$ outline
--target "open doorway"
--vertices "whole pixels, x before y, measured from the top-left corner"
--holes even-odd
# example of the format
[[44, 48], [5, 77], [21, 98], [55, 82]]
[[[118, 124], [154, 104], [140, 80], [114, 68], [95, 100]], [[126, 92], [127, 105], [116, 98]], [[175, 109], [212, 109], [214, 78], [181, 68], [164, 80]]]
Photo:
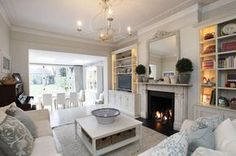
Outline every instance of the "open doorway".
[[105, 104], [106, 100], [103, 95], [107, 93], [108, 85], [105, 81], [107, 76], [107, 57], [86, 55], [70, 53], [66, 53], [31, 49], [29, 49], [29, 77], [30, 95], [34, 96], [35, 102], [39, 107], [50, 107], [47, 109], [54, 110], [64, 108], [68, 108], [82, 106], [100, 104]]

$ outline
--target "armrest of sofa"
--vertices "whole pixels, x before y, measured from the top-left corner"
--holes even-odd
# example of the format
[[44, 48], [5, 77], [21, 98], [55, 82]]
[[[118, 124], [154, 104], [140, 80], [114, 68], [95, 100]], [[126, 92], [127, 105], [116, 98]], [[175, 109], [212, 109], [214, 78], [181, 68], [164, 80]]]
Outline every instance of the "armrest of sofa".
[[195, 122], [195, 121], [187, 119], [183, 122], [183, 123], [180, 130], [181, 131], [187, 130], [187, 132], [189, 132], [190, 128]]
[[25, 112], [28, 116], [32, 118], [33, 121], [39, 121], [46, 120], [50, 121], [49, 111], [47, 110], [33, 110], [31, 111], [27, 111]]

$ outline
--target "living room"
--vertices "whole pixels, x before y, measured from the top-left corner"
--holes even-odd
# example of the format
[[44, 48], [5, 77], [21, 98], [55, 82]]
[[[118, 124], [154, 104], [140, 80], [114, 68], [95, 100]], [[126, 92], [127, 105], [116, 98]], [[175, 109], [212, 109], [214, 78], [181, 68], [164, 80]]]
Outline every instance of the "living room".
[[[25, 134], [18, 134], [24, 137], [26, 145], [19, 141], [15, 143], [16, 137], [12, 138], [13, 146], [0, 145], [0, 155], [62, 155], [66, 156], [79, 155], [138, 155], [142, 156], [147, 155], [235, 155], [236, 135], [235, 121], [236, 117], [235, 82], [235, 63], [236, 0], [151, 0], [146, 2], [127, 0], [99, 0], [95, 1], [89, 0], [58, 1], [0, 0], [0, 41], [1, 69], [0, 76], [2, 85], [0, 87], [0, 109], [8, 114], [0, 113], [0, 131], [7, 125], [4, 120], [10, 120], [24, 129]], [[55, 90], [49, 94], [57, 94], [62, 92], [68, 94], [63, 103], [69, 102], [69, 106], [56, 107], [57, 96], [50, 102], [51, 112], [42, 106], [47, 102], [39, 102], [38, 96], [33, 93], [31, 87], [31, 65], [62, 65], [68, 72], [71, 66], [80, 66], [84, 64], [71, 61], [64, 64], [54, 55], [62, 52], [62, 59], [77, 56], [83, 60], [93, 57], [103, 58], [103, 82], [93, 80], [83, 85], [83, 89], [75, 83], [78, 90]], [[80, 90], [88, 90], [88, 88], [101, 85], [102, 82], [102, 91], [96, 92], [96, 99], [100, 102], [88, 102], [74, 105], [70, 100], [69, 92], [75, 92], [79, 94]], [[10, 117], [18, 113], [31, 121], [31, 126], [26, 124]], [[36, 58], [40, 58], [48, 53], [47, 62], [34, 62], [30, 54], [30, 50], [34, 50]], [[19, 95], [14, 95], [20, 90], [28, 104], [19, 105], [18, 101]], [[43, 76], [37, 83], [56, 82], [57, 77], [47, 76], [50, 80], [44, 82]], [[83, 81], [91, 80], [91, 76], [83, 76]], [[0, 135], [1, 141], [7, 142], [6, 136]], [[92, 92], [87, 92], [88, 101], [91, 99]], [[39, 97], [46, 93], [45, 86]], [[18, 108], [19, 106], [27, 111], [21, 112]], [[8, 101], [10, 94], [14, 97]], [[21, 85], [18, 90], [19, 80]], [[56, 62], [51, 61], [55, 57]], [[45, 148], [45, 152], [39, 149]], [[37, 97], [32, 99], [31, 95]]]

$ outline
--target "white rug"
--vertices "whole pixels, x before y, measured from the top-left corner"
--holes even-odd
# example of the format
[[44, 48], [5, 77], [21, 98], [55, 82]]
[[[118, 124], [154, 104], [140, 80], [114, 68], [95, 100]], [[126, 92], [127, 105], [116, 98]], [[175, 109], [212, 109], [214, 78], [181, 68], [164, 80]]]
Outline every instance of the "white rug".
[[[63, 156], [92, 156], [83, 144], [80, 139], [75, 140], [75, 135], [74, 124], [70, 124], [68, 125], [60, 126], [53, 129], [57, 141], [61, 149], [59, 150], [62, 152]], [[106, 154], [103, 156], [135, 156], [140, 153], [154, 146], [166, 138], [167, 136], [157, 132], [145, 127], [143, 127], [143, 144], [141, 148], [140, 149], [139, 144], [138, 142], [134, 143], [131, 144], [116, 150]]]

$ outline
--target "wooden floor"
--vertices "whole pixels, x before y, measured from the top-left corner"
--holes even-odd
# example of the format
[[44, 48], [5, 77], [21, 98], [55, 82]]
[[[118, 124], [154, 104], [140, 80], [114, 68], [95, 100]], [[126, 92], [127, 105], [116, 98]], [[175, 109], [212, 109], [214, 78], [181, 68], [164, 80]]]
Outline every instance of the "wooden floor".
[[90, 115], [91, 115], [91, 111], [99, 108], [106, 107], [103, 105], [90, 105], [88, 106], [82, 106], [74, 108], [62, 109], [57, 110], [50, 113], [51, 126], [52, 128], [57, 127], [62, 125], [74, 123], [75, 119], [83, 117]]

